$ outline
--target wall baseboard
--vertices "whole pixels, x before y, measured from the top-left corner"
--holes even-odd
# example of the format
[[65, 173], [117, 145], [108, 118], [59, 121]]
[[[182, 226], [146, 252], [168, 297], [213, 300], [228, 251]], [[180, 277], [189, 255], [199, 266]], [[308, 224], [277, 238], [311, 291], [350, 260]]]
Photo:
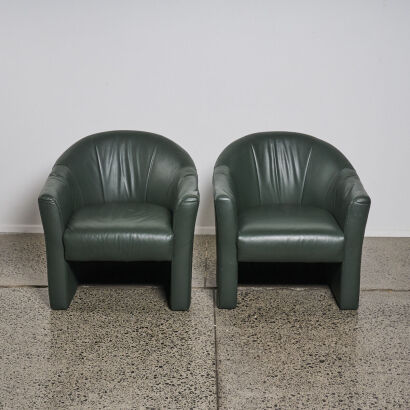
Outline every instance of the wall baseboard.
[[215, 235], [215, 227], [213, 226], [196, 226], [195, 229], [195, 234], [198, 235]]
[[34, 225], [26, 224], [13, 224], [11, 225], [0, 225], [0, 232], [3, 233], [43, 233], [43, 229], [42, 225], [38, 224], [32, 224]]
[[377, 230], [369, 229], [371, 230], [366, 230], [365, 236], [368, 237], [410, 237], [410, 230]]
[[[0, 233], [43, 233], [42, 225], [38, 224], [12, 224], [8, 225], [0, 225]], [[373, 230], [371, 229], [366, 231], [366, 237], [410, 237], [410, 230]], [[195, 235], [215, 235], [215, 226], [196, 226], [195, 231]]]

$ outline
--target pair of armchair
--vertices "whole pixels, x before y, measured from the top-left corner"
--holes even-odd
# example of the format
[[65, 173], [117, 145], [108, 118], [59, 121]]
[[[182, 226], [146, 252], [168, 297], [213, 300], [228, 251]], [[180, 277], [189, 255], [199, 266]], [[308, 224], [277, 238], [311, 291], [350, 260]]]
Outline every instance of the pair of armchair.
[[[83, 261], [171, 261], [170, 306], [172, 310], [188, 310], [190, 305], [193, 238], [199, 199], [197, 174], [193, 161], [183, 149], [166, 138], [150, 133], [130, 131], [114, 131], [92, 135], [77, 142], [58, 159], [39, 197], [39, 204], [46, 242], [50, 304], [52, 309], [68, 309], [78, 284], [73, 265]], [[217, 161], [214, 174], [214, 192], [217, 238], [218, 307], [233, 309], [236, 305], [238, 261], [335, 262], [338, 267], [332, 274], [331, 288], [341, 309], [356, 309], [358, 305], [361, 249], [370, 201], [350, 163], [338, 150], [320, 140], [301, 134], [272, 132], [251, 135], [238, 140], [226, 148]]]

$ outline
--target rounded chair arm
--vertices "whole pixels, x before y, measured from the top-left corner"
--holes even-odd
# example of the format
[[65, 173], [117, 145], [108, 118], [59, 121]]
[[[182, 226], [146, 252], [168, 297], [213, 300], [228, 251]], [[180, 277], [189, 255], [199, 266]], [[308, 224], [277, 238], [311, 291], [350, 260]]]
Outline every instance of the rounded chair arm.
[[179, 174], [178, 181], [177, 179], [173, 202], [173, 211], [176, 212], [177, 210], [183, 203], [192, 202], [199, 204], [200, 197], [198, 189], [198, 179], [197, 174], [195, 169], [188, 168], [184, 168]]
[[328, 208], [344, 231], [346, 230], [348, 219], [354, 217], [365, 217], [364, 225], [366, 223], [368, 211], [370, 207], [371, 201], [360, 180], [355, 170], [349, 168], [345, 168], [337, 174], [328, 197]]

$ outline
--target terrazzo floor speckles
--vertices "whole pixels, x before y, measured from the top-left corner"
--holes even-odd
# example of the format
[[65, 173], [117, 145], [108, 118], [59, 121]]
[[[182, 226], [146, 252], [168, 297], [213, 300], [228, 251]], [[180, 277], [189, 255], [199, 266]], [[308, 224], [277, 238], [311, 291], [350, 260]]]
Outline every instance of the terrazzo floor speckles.
[[192, 287], [204, 287], [205, 285], [206, 268], [207, 260], [207, 247], [208, 237], [204, 236], [197, 235], [194, 239], [193, 255], [192, 268]]
[[0, 289], [0, 355], [1, 359], [0, 386], [0, 408], [45, 408], [49, 409], [66, 408], [216, 408], [213, 299], [211, 290], [194, 290], [191, 310], [187, 312], [170, 312], [160, 289], [148, 288], [137, 289], [80, 287], [68, 311], [49, 311], [46, 289], [22, 288]]
[[0, 234], [0, 286], [25, 286], [30, 285], [43, 286], [47, 286], [46, 258], [44, 238], [44, 234]]
[[207, 236], [207, 261], [206, 278], [205, 287], [216, 288], [217, 285], [216, 280], [216, 236]]
[[361, 289], [375, 289], [410, 290], [410, 238], [365, 238], [363, 247], [363, 251], [361, 275]]
[[360, 308], [357, 312], [339, 311], [327, 287], [286, 286], [274, 287], [239, 286], [238, 308], [231, 311], [216, 309], [214, 299], [216, 282], [216, 253], [214, 236], [195, 236], [193, 266], [193, 298], [190, 312], [170, 312], [163, 287], [157, 285], [83, 286], [79, 288], [68, 311], [50, 311], [46, 289], [37, 287], [47, 285], [44, 240], [41, 234], [7, 234], [0, 237], [0, 408], [176, 408], [271, 408], [410, 408], [408, 381], [410, 377], [409, 317], [410, 311], [410, 238], [365, 238], [363, 254]]
[[216, 310], [218, 358], [218, 380], [220, 409], [266, 408], [408, 408], [410, 401], [408, 382], [410, 378], [409, 358], [410, 352], [410, 300], [407, 292], [364, 292], [361, 296], [361, 304], [358, 312], [339, 310], [329, 290], [325, 288], [304, 290], [242, 288], [239, 292], [238, 307], [234, 310]]

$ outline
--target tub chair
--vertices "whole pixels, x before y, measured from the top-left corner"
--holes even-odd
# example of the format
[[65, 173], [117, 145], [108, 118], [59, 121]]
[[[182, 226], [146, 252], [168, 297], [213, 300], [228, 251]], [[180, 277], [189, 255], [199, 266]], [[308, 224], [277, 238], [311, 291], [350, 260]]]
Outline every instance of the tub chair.
[[190, 156], [178, 145], [162, 136], [145, 132], [129, 131], [111, 131], [85, 137], [69, 148], [56, 162], [39, 197], [39, 207], [45, 234], [50, 305], [52, 309], [67, 309], [76, 291], [78, 281], [70, 262], [97, 261], [171, 261], [170, 306], [172, 310], [189, 310], [191, 291], [191, 273], [194, 229], [199, 201], [196, 168]]
[[235, 308], [237, 301], [238, 262], [270, 262], [331, 263], [334, 269], [329, 269], [329, 284], [340, 309], [357, 309], [359, 300], [361, 254], [365, 228], [370, 205], [370, 199], [352, 165], [337, 149], [325, 142], [307, 135], [288, 132], [266, 132], [246, 136], [230, 144], [220, 155], [215, 165], [213, 178], [217, 241], [217, 264], [218, 308]]

